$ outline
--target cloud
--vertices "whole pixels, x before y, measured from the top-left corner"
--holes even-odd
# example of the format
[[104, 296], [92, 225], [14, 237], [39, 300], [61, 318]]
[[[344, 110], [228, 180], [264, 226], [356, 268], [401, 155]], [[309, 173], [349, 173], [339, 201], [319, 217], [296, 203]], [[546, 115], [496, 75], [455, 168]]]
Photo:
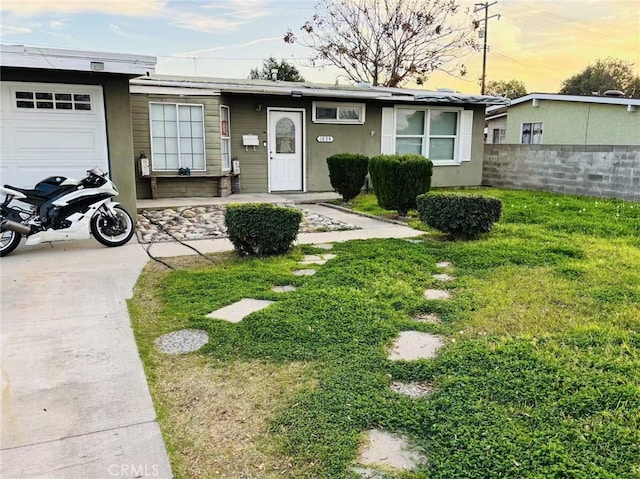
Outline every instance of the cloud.
[[49, 23], [49, 28], [52, 30], [58, 30], [62, 29], [66, 27], [66, 20], [51, 20]]
[[3, 0], [0, 4], [0, 11], [7, 12], [21, 16], [30, 16], [61, 13], [72, 13], [76, 14], [87, 13], [112, 14], [134, 16], [151, 16], [156, 14], [164, 8], [166, 4], [166, 0], [137, 0], [133, 1], [119, 0], [51, 0], [45, 1]]
[[187, 52], [182, 53], [176, 56], [190, 58], [196, 56], [200, 56], [205, 53], [211, 53], [224, 50], [244, 47], [274, 41], [282, 41], [282, 37], [280, 36], [278, 37], [274, 37], [257, 39], [242, 43], [230, 45], [215, 47], [199, 50]]
[[245, 21], [225, 18], [218, 16], [204, 16], [193, 12], [179, 11], [167, 11], [166, 13], [169, 18], [173, 19], [172, 24], [179, 27], [197, 31], [210, 32], [225, 30], [225, 31], [232, 30], [248, 22]]
[[3, 35], [18, 34], [27, 33], [31, 33], [34, 31], [30, 28], [26, 27], [20, 27], [8, 25], [0, 25], [0, 31]]

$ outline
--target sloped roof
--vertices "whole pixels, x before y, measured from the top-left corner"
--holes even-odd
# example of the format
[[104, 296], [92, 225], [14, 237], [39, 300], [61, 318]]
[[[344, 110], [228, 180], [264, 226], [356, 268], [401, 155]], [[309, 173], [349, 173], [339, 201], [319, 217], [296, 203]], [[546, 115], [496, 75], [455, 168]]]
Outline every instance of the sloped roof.
[[210, 95], [214, 92], [225, 93], [233, 93], [279, 95], [298, 97], [333, 98], [360, 100], [366, 99], [383, 101], [406, 102], [478, 104], [487, 105], [498, 105], [507, 104], [509, 100], [503, 97], [498, 97], [483, 95], [470, 95], [450, 90], [440, 90], [436, 91], [372, 86], [368, 84], [348, 85], [335, 85], [304, 82], [291, 82], [262, 80], [171, 76], [153, 74], [131, 80], [131, 93], [144, 92], [150, 87], [161, 87], [182, 88], [192, 90], [206, 90]]
[[[566, 102], [574, 102], [593, 103], [617, 105], [625, 105], [640, 106], [640, 99], [622, 97], [575, 95], [549, 94], [544, 93], [533, 93], [514, 99], [510, 101], [510, 106], [512, 106], [534, 100], [533, 99]], [[505, 109], [504, 105], [497, 104], [492, 106], [488, 107], [486, 111], [488, 115], [495, 115]]]

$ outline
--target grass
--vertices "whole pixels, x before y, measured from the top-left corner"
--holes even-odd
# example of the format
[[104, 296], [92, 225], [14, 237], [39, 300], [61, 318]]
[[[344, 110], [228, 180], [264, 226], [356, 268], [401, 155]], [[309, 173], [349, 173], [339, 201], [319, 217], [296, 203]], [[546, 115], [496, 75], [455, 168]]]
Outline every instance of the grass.
[[[176, 478], [215, 477], [357, 477], [349, 468], [355, 462], [363, 431], [375, 427], [405, 433], [429, 461], [416, 471], [400, 473], [402, 478], [640, 478], [640, 204], [547, 194], [496, 190], [479, 191], [503, 199], [504, 215], [491, 234], [472, 242], [450, 242], [433, 233], [418, 245], [401, 240], [356, 241], [335, 245], [336, 258], [320, 268], [315, 276], [299, 278], [291, 274], [302, 254], [316, 252], [309, 246], [299, 247], [287, 256], [260, 260], [214, 255], [215, 263], [176, 264], [181, 269], [169, 272], [150, 265], [141, 277], [129, 304], [136, 336]], [[443, 335], [446, 345], [436, 359], [394, 363], [386, 359], [388, 347], [401, 330], [417, 330]], [[211, 341], [201, 350], [186, 357], [162, 356], [152, 346], [159, 335], [185, 327], [206, 329]], [[278, 301], [236, 324], [207, 319], [204, 314], [244, 297]], [[437, 388], [428, 398], [412, 399], [389, 390], [390, 381], [427, 381]], [[437, 261], [452, 261], [455, 280], [444, 285], [432, 278]], [[424, 300], [424, 288], [444, 286], [454, 293], [451, 301]], [[419, 323], [410, 319], [420, 313], [439, 313], [442, 324]], [[272, 285], [296, 284], [298, 291], [281, 295], [269, 291]]]

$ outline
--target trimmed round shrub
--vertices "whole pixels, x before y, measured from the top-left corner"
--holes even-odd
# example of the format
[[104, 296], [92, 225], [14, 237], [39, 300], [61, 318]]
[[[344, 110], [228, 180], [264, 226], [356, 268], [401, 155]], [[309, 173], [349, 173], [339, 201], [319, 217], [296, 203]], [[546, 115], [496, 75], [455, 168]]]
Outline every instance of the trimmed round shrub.
[[236, 253], [241, 256], [261, 256], [283, 254], [290, 250], [293, 242], [297, 236], [302, 218], [302, 213], [298, 210], [293, 208], [276, 206], [264, 203], [232, 204], [226, 208], [225, 217], [225, 222], [230, 239], [234, 246]]
[[368, 169], [369, 157], [360, 154], [348, 153], [343, 153], [329, 156], [327, 160], [331, 185], [342, 197], [345, 202], [357, 197], [364, 185]]
[[502, 203], [499, 199], [476, 195], [448, 194], [431, 193], [422, 195], [417, 198], [417, 208], [420, 220], [429, 226], [435, 228], [456, 238], [475, 238], [480, 234], [490, 232], [494, 223], [500, 219], [502, 208]]
[[422, 155], [410, 154], [403, 155], [381, 155], [370, 158], [369, 169], [374, 190], [380, 207], [387, 209], [396, 209], [399, 215], [406, 216], [408, 210], [417, 208], [416, 197], [429, 191], [431, 184], [433, 165], [431, 161]]

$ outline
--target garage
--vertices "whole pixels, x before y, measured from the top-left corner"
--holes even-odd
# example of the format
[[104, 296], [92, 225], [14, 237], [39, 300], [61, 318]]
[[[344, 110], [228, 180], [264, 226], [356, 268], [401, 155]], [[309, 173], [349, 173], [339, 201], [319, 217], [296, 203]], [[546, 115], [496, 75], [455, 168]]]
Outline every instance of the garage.
[[45, 176], [60, 175], [75, 178], [83, 178], [85, 171], [96, 165], [108, 172], [108, 155], [106, 121], [102, 85], [76, 85], [52, 83], [12, 82], [2, 82], [0, 123], [1, 127], [1, 155], [0, 184], [9, 184], [21, 187], [31, 187]]

